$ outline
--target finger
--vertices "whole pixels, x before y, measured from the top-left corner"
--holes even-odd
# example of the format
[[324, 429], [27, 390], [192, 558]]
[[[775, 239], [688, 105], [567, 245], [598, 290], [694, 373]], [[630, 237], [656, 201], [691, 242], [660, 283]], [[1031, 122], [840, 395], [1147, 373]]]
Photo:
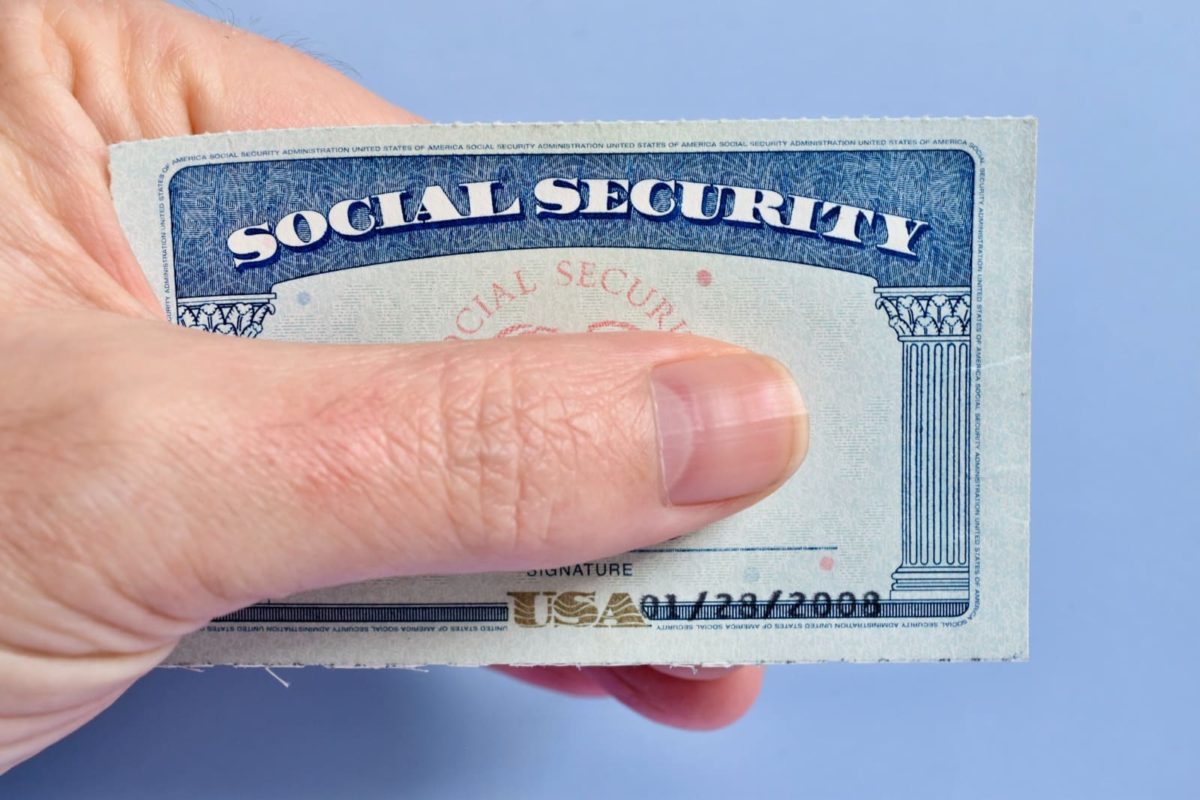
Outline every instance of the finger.
[[698, 681], [715, 680], [725, 677], [735, 668], [727, 667], [706, 667], [667, 665], [650, 665], [650, 668], [663, 674], [683, 680], [694, 680]]
[[493, 670], [538, 687], [578, 697], [606, 697], [608, 693], [596, 684], [589, 674], [578, 667], [569, 666], [555, 667], [520, 667], [505, 665], [492, 665]]
[[[11, 0], [0, 5], [0, 144], [0, 201], [14, 211], [13, 230], [36, 231], [39, 240], [22, 262], [3, 265], [17, 273], [8, 279], [9, 301], [38, 308], [98, 307], [132, 316], [155, 315], [157, 302], [127, 244], [111, 202], [107, 177], [108, 145], [119, 141], [245, 129], [411, 123], [421, 119], [381, 99], [332, 68], [289, 47], [163, 3], [140, 0], [83, 3], [66, 0]], [[48, 213], [60, 226], [50, 230], [41, 222]], [[63, 256], [47, 260], [47, 252]]]
[[69, 70], [73, 94], [107, 142], [188, 134], [266, 128], [410, 123], [422, 120], [373, 94], [337, 70], [283, 44], [156, 0], [126, 0], [108, 3], [84, 3], [56, 0], [48, 4], [42, 16], [50, 31], [49, 64], [62, 76]]
[[[9, 767], [58, 740], [87, 723], [115, 701], [128, 687], [132, 680], [121, 680], [117, 687], [100, 690], [98, 696], [89, 696], [78, 703], [71, 703], [56, 695], [59, 706], [55, 711], [28, 713], [7, 713], [0, 716], [0, 776]], [[8, 703], [6, 698], [0, 697], [4, 709], [21, 707]], [[4, 673], [15, 678], [23, 677], [18, 674]], [[94, 685], [94, 680], [88, 676], [84, 679]], [[0, 653], [0, 665], [4, 659]]]
[[709, 680], [684, 680], [647, 666], [584, 669], [596, 684], [606, 690], [622, 703], [643, 716], [660, 723], [691, 730], [709, 730], [729, 725], [744, 715], [753, 704], [761, 689], [763, 669], [759, 667], [739, 667], [731, 669], [723, 676]]
[[[27, 469], [43, 469], [59, 535], [74, 535], [95, 564], [112, 564], [109, 580], [154, 599], [156, 608], [173, 617], [212, 616], [254, 601], [318, 587], [386, 576], [527, 569], [575, 563], [634, 549], [700, 528], [762, 499], [794, 471], [807, 450], [807, 417], [797, 388], [779, 362], [697, 336], [631, 333], [374, 347], [318, 346], [244, 341], [100, 314], [17, 319], [0, 330], [0, 346], [15, 354], [8, 413], [56, 428], [41, 434], [88, 458], [28, 457]], [[118, 558], [120, 552], [139, 552], [139, 559]], [[36, 556], [37, 538], [25, 542]]]

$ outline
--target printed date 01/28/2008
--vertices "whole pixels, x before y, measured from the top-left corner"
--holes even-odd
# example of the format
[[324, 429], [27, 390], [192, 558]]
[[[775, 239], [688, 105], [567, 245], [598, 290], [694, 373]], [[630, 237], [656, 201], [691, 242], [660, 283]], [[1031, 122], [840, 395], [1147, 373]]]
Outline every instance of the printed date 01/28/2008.
[[676, 594], [668, 593], [661, 598], [653, 593], [641, 596], [640, 609], [646, 619], [659, 621], [682, 620], [686, 621], [707, 620], [740, 620], [798, 618], [879, 617], [881, 612], [881, 598], [878, 592], [869, 591], [858, 597], [853, 592], [845, 591], [835, 596], [828, 592], [818, 592], [809, 597], [803, 592], [791, 592], [785, 598], [783, 590], [775, 590], [765, 599], [760, 599], [755, 592], [746, 592], [735, 598], [731, 593], [716, 593], [713, 600], [709, 600], [709, 591], [701, 591], [696, 600], [679, 600]]

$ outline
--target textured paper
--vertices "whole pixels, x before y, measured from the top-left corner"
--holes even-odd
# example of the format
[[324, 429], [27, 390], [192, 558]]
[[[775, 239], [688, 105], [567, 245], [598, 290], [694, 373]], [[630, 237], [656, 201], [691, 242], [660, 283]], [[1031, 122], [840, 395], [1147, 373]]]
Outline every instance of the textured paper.
[[1030, 333], [1035, 124], [1028, 118], [416, 126], [234, 133], [123, 144], [112, 148], [112, 188], [122, 223], [169, 321], [223, 335], [312, 342], [404, 342], [640, 329], [711, 335], [769, 354], [787, 364], [804, 390], [811, 416], [812, 446], [801, 472], [761, 505], [684, 538], [600, 561], [537, 572], [380, 580], [264, 602], [215, 621], [183, 642], [168, 663], [286, 665], [741, 663], [841, 660], [1020, 659], [1027, 654]]

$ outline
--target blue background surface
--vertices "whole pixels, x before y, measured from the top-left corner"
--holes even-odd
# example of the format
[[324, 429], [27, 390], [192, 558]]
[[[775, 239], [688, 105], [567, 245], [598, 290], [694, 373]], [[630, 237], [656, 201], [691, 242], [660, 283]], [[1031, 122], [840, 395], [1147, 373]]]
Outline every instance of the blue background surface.
[[434, 121], [891, 115], [1032, 114], [1040, 118], [1035, 304], [1032, 660], [1025, 664], [805, 666], [770, 669], [762, 700], [743, 722], [718, 734], [696, 735], [654, 727], [610, 701], [568, 701], [484, 671], [381, 672], [287, 671], [288, 690], [262, 671], [156, 672], [85, 729], [0, 779], [0, 798], [613, 797], [1196, 797], [1200, 776], [1197, 742], [1197, 615], [1200, 362], [1196, 236], [1198, 17], [1194, 4], [1004, 2], [982, 9], [963, 3], [560, 3], [458, 4], [374, 3], [258, 2], [222, 0], [241, 23], [348, 63], [366, 85]]

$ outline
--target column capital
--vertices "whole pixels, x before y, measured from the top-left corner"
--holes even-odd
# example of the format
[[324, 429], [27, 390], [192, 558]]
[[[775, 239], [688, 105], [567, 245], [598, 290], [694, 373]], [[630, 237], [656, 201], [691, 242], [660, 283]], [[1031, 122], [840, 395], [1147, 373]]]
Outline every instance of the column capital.
[[275, 311], [272, 301], [276, 294], [210, 297], [178, 298], [177, 303], [177, 321], [180, 326], [247, 338], [255, 338], [262, 333], [264, 318]]
[[970, 335], [971, 309], [971, 287], [890, 287], [876, 289], [876, 307], [884, 309], [889, 318], [889, 323], [901, 341], [931, 338], [943, 339], [950, 338], [964, 339]]

